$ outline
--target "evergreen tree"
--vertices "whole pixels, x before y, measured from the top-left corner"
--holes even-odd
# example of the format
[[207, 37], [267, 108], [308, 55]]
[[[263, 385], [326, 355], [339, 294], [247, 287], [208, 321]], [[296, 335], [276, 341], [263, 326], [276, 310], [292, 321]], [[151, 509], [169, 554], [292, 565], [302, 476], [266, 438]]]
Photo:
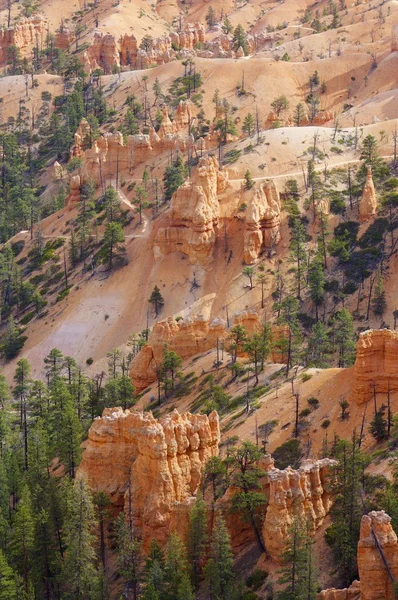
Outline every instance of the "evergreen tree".
[[289, 102], [286, 96], [282, 95], [278, 97], [271, 103], [271, 106], [274, 110], [277, 116], [279, 117], [282, 112], [286, 111], [289, 107]]
[[231, 22], [227, 16], [224, 20], [222, 27], [223, 33], [226, 33], [224, 34], [228, 35], [233, 32], [233, 27]]
[[186, 581], [184, 581], [188, 566], [185, 547], [177, 534], [171, 532], [165, 551], [165, 589], [164, 600], [179, 600], [179, 591], [181, 588], [183, 581], [185, 590], [188, 586]]
[[58, 424], [59, 428], [58, 439], [58, 452], [59, 458], [64, 466], [66, 474], [73, 479], [80, 461], [81, 455], [82, 429], [73, 404], [70, 394], [66, 392], [62, 408], [59, 412], [59, 417]]
[[21, 334], [20, 330], [16, 325], [14, 319], [10, 315], [6, 331], [4, 338], [3, 346], [2, 346], [4, 355], [7, 360], [10, 360], [16, 356], [22, 348], [27, 338]]
[[355, 348], [354, 333], [353, 318], [347, 309], [344, 308], [339, 311], [336, 314], [333, 321], [334, 335], [334, 341], [337, 346], [338, 356], [338, 367], [345, 367], [353, 364], [355, 357]]
[[240, 515], [241, 519], [250, 523], [255, 534], [258, 545], [261, 552], [266, 552], [266, 550], [261, 532], [261, 521], [264, 513], [266, 500], [261, 490], [261, 485], [260, 480], [264, 476], [264, 472], [258, 467], [257, 463], [263, 455], [262, 451], [251, 442], [247, 441], [242, 444], [239, 448], [233, 448], [227, 460], [231, 474], [231, 485], [238, 490], [232, 498], [232, 510]]
[[323, 368], [327, 367], [329, 363], [327, 356], [330, 352], [331, 348], [330, 335], [330, 331], [322, 322], [318, 321], [313, 327], [308, 339], [307, 360], [307, 365]]
[[314, 258], [310, 265], [309, 270], [308, 276], [310, 296], [313, 303], [315, 307], [315, 316], [317, 322], [320, 315], [318, 315], [319, 307], [322, 305], [324, 297], [326, 280], [321, 256], [318, 253]]
[[254, 131], [255, 125], [255, 121], [254, 116], [250, 113], [249, 113], [245, 116], [242, 127], [242, 131], [245, 133], [250, 137]]
[[76, 600], [84, 600], [89, 597], [96, 585], [97, 573], [95, 567], [95, 550], [96, 540], [94, 530], [96, 525], [94, 508], [92, 498], [85, 480], [81, 478], [69, 487], [68, 511], [65, 523], [66, 531], [66, 553], [62, 577], [65, 599]]
[[304, 120], [305, 118], [305, 113], [304, 108], [302, 103], [298, 103], [295, 108], [294, 113], [293, 119], [296, 127], [299, 127]]
[[216, 21], [216, 17], [215, 13], [214, 8], [210, 5], [206, 14], [205, 18], [207, 25], [211, 28], [215, 25]]
[[234, 582], [233, 561], [233, 557], [228, 530], [222, 517], [217, 516], [212, 535], [209, 555], [210, 557], [205, 568], [205, 577], [210, 596], [213, 600], [230, 600], [233, 593]]
[[159, 288], [156, 284], [153, 290], [149, 299], [149, 303], [151, 303], [154, 309], [155, 313], [155, 317], [157, 317], [162, 309], [164, 305], [164, 300]]
[[379, 272], [377, 279], [372, 301], [372, 305], [373, 311], [375, 315], [383, 315], [387, 307], [383, 278]]
[[131, 591], [133, 600], [137, 600], [139, 596], [143, 577], [142, 566], [142, 553], [141, 544], [138, 539], [134, 537], [131, 526], [127, 524], [125, 514], [121, 513], [118, 518], [116, 524], [116, 547], [118, 552], [117, 557], [117, 564], [119, 573], [123, 579], [125, 584], [125, 589]]
[[387, 424], [387, 420], [385, 419], [386, 407], [384, 403], [376, 412], [373, 419], [370, 424], [369, 431], [376, 441], [379, 443], [383, 441], [388, 438]]
[[32, 513], [31, 494], [26, 484], [22, 487], [21, 498], [17, 506], [15, 513], [13, 527], [12, 552], [18, 568], [23, 579], [23, 587], [26, 595], [30, 588], [30, 574], [32, 565], [34, 541], [34, 517]]
[[305, 278], [305, 272], [307, 261], [306, 242], [307, 240], [305, 227], [301, 218], [294, 218], [291, 227], [290, 253], [291, 252], [290, 260], [295, 266], [295, 275], [297, 299], [301, 301], [301, 293]]
[[238, 24], [234, 30], [233, 35], [233, 44], [235, 52], [241, 47], [246, 57], [249, 53], [249, 49], [246, 34], [242, 25]]
[[187, 171], [184, 165], [182, 157], [179, 155], [172, 165], [166, 167], [163, 179], [164, 189], [164, 193], [166, 201], [170, 200], [173, 194], [184, 182], [187, 176]]
[[164, 554], [156, 539], [152, 539], [147, 557], [145, 562], [144, 579], [146, 584], [145, 593], [149, 587], [151, 592], [148, 592], [148, 599], [156, 593], [160, 600], [165, 588], [165, 559]]
[[125, 255], [126, 249], [124, 244], [125, 240], [123, 230], [120, 224], [115, 222], [110, 222], [106, 227], [104, 238], [104, 242], [102, 250], [103, 262], [108, 265], [109, 268], [112, 269], [116, 260], [121, 261]]
[[8, 564], [5, 556], [2, 550], [0, 548], [0, 600], [17, 600], [17, 588], [16, 584], [15, 575], [12, 568]]
[[189, 563], [192, 570], [192, 579], [195, 590], [198, 590], [200, 578], [202, 564], [205, 557], [207, 537], [207, 519], [206, 521], [207, 512], [206, 505], [203, 499], [198, 495], [194, 504], [191, 509], [189, 525], [187, 537], [187, 547]]
[[252, 188], [254, 184], [254, 182], [251, 174], [249, 170], [247, 169], [244, 176], [245, 180], [245, 186], [246, 190], [248, 190]]

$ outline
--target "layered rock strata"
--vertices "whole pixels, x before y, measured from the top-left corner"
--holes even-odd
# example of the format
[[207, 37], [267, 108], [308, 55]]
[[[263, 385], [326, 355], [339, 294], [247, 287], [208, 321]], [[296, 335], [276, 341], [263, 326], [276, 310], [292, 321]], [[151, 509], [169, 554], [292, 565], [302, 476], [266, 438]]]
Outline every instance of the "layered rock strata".
[[267, 181], [261, 184], [259, 188], [255, 190], [247, 206], [245, 218], [244, 251], [244, 259], [246, 264], [253, 264], [263, 250], [271, 249], [280, 241], [281, 206], [279, 194], [274, 181]]
[[390, 392], [398, 390], [398, 364], [397, 360], [398, 352], [398, 331], [385, 329], [380, 330], [371, 330], [361, 333], [357, 345], [357, 350], [356, 359], [354, 367], [354, 381], [352, 394], [352, 398], [358, 405], [371, 399], [375, 393], [387, 394], [390, 389]]
[[198, 490], [204, 465], [213, 456], [217, 456], [220, 435], [218, 414], [214, 412], [208, 416], [188, 413], [181, 415], [175, 410], [159, 420], [155, 419], [150, 412], [143, 413], [115, 408], [104, 409], [102, 417], [95, 420], [90, 429], [78, 476], [85, 476], [93, 491], [103, 491], [109, 495], [112, 503], [119, 510], [124, 509], [127, 518], [131, 519], [135, 531], [142, 536], [145, 548], [154, 537], [162, 543], [166, 541], [172, 526], [182, 520], [175, 515], [188, 515], [190, 501]]
[[367, 167], [367, 176], [362, 195], [359, 205], [359, 214], [361, 222], [366, 222], [376, 214], [377, 210], [377, 202], [376, 193], [372, 177], [372, 172], [371, 167], [369, 164]]
[[159, 259], [173, 252], [182, 252], [187, 255], [192, 264], [198, 263], [204, 265], [211, 261], [220, 214], [218, 195], [226, 189], [228, 180], [228, 171], [219, 168], [218, 161], [213, 155], [200, 158], [196, 173], [195, 179], [187, 181], [176, 190], [171, 200], [169, 216], [169, 226], [159, 229], [154, 246], [155, 259]]

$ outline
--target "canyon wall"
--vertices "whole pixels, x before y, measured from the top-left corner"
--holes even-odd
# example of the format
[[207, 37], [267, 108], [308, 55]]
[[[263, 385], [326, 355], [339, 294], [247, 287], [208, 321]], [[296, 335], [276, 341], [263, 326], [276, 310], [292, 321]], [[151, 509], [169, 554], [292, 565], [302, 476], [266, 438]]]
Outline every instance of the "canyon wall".
[[120, 510], [124, 508], [127, 517], [132, 519], [133, 525], [142, 536], [145, 548], [154, 537], [164, 544], [170, 532], [171, 522], [176, 526], [174, 511], [179, 506], [178, 514], [189, 515], [189, 506], [199, 487], [203, 467], [210, 457], [217, 456], [220, 434], [218, 414], [214, 412], [208, 416], [188, 413], [181, 415], [175, 410], [159, 420], [155, 419], [150, 412], [143, 413], [115, 408], [104, 410], [102, 417], [95, 420], [90, 428], [78, 476], [85, 476], [93, 491], [103, 491], [108, 494], [115, 507]]
[[357, 353], [354, 368], [354, 381], [352, 395], [352, 399], [358, 404], [368, 401], [373, 397], [374, 391], [374, 386], [376, 386], [376, 393], [387, 394], [388, 390], [393, 391], [398, 390], [398, 364], [397, 360], [398, 350], [398, 331], [385, 329], [380, 330], [371, 330], [361, 333], [357, 345]]

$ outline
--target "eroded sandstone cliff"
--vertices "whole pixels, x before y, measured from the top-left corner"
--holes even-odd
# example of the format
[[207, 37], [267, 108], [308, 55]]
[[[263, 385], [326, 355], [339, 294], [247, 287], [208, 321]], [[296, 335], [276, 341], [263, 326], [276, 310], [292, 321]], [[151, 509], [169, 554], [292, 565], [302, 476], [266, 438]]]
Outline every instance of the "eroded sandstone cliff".
[[262, 250], [270, 250], [280, 241], [281, 206], [279, 194], [274, 181], [267, 181], [261, 184], [259, 188], [255, 190], [247, 206], [245, 217], [244, 252], [244, 259], [246, 264], [253, 264], [257, 259]]
[[155, 240], [154, 251], [155, 258], [159, 259], [173, 252], [182, 252], [187, 255], [191, 263], [207, 264], [212, 257], [220, 213], [218, 195], [225, 190], [228, 184], [228, 172], [224, 169], [220, 169], [216, 157], [212, 156], [205, 156], [200, 159], [194, 178], [188, 180], [176, 190], [171, 200], [168, 226], [160, 229]]
[[41, 47], [44, 45], [45, 38], [48, 33], [48, 22], [42, 15], [35, 15], [33, 16], [19, 19], [17, 24], [7, 29], [0, 30], [0, 62], [5, 63], [7, 59], [7, 49], [11, 46], [15, 46], [22, 51], [37, 44]]
[[214, 412], [208, 416], [188, 413], [181, 415], [175, 410], [159, 420], [155, 419], [150, 412], [143, 413], [113, 408], [104, 410], [102, 417], [95, 420], [89, 430], [88, 439], [79, 470], [79, 476], [86, 476], [93, 491], [102, 490], [108, 494], [112, 502], [119, 510], [124, 508], [125, 514], [142, 537], [146, 547], [153, 537], [164, 543], [170, 532], [170, 524], [178, 528], [174, 513], [178, 505], [180, 513], [189, 511], [189, 504], [199, 487], [203, 467], [209, 458], [217, 455], [220, 435], [218, 414]]
[[393, 391], [398, 390], [398, 364], [397, 360], [398, 350], [398, 332], [394, 330], [381, 329], [383, 330], [371, 330], [361, 333], [357, 345], [357, 350], [356, 359], [354, 367], [354, 382], [352, 396], [353, 400], [359, 404], [370, 400], [375, 392], [380, 393], [387, 394], [388, 390]]

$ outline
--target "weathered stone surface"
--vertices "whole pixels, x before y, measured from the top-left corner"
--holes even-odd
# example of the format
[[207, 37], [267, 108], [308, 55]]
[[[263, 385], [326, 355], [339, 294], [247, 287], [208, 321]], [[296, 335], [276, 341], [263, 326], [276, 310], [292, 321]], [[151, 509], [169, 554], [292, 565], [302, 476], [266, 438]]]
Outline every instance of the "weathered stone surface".
[[289, 467], [282, 471], [270, 465], [265, 482], [265, 493], [268, 499], [268, 503], [263, 528], [263, 537], [268, 551], [275, 560], [280, 560], [294, 519], [298, 518], [306, 519], [312, 534], [317, 530], [330, 510], [331, 502], [331, 489], [332, 467], [337, 462], [328, 458], [317, 461], [307, 459], [297, 471]]
[[54, 46], [62, 50], [63, 51], [67, 51], [70, 46], [75, 40], [75, 36], [73, 31], [63, 26], [55, 33], [54, 40]]
[[393, 391], [398, 390], [398, 364], [397, 360], [398, 352], [398, 331], [383, 329], [381, 330], [371, 330], [361, 333], [357, 345], [357, 353], [354, 368], [354, 382], [353, 386], [352, 399], [358, 404], [365, 402], [372, 398], [374, 393], [374, 386], [376, 386], [376, 392], [386, 394], [388, 390]]
[[362, 197], [359, 204], [359, 213], [360, 219], [363, 223], [368, 220], [376, 214], [377, 208], [377, 201], [375, 189], [372, 177], [372, 172], [371, 167], [372, 166], [368, 165], [367, 170], [367, 176], [365, 184], [363, 191]]
[[376, 536], [392, 575], [398, 581], [398, 549], [397, 536], [391, 526], [391, 518], [383, 511], [373, 511], [362, 517], [360, 535], [360, 539], [358, 545], [358, 567], [361, 591], [361, 600], [393, 600], [394, 596], [393, 585], [389, 576], [381, 555], [374, 536]]
[[155, 242], [154, 249], [155, 258], [159, 259], [173, 252], [182, 252], [188, 256], [191, 263], [207, 264], [211, 259], [216, 237], [216, 231], [220, 214], [218, 194], [225, 190], [228, 178], [227, 171], [219, 169], [218, 162], [215, 157], [207, 156], [200, 159], [194, 178], [188, 180], [176, 190], [171, 200], [169, 218], [169, 227], [159, 229]]
[[163, 544], [169, 535], [174, 513], [189, 515], [182, 505], [195, 495], [200, 483], [203, 466], [210, 457], [218, 455], [218, 446], [220, 435], [218, 415], [214, 412], [208, 416], [188, 413], [181, 415], [175, 410], [159, 420], [155, 419], [150, 411], [145, 413], [125, 411], [118, 407], [105, 409], [101, 418], [97, 418], [90, 428], [78, 475], [87, 477], [89, 484], [94, 491], [102, 490], [109, 495], [113, 504], [119, 509], [124, 509], [127, 515], [131, 514], [135, 530], [142, 535], [144, 546], [148, 546], [153, 536]]
[[210, 322], [200, 315], [190, 318], [182, 319], [177, 321], [172, 318], [156, 323], [149, 336], [148, 343], [134, 358], [131, 365], [130, 374], [134, 385], [139, 393], [157, 379], [156, 370], [162, 361], [164, 346], [167, 345], [168, 349], [177, 352], [181, 357], [186, 358], [206, 351], [216, 346], [217, 338], [223, 339], [226, 332], [226, 323], [221, 319], [215, 319]]
[[7, 49], [11, 46], [16, 46], [19, 50], [23, 50], [39, 42], [39, 46], [43, 46], [48, 30], [48, 22], [42, 15], [35, 15], [33, 16], [19, 19], [17, 24], [7, 29], [0, 30], [0, 62], [5, 63], [7, 59]]
[[128, 136], [127, 142], [124, 141], [122, 133], [118, 131], [114, 133], [106, 133], [93, 142], [90, 148], [90, 126], [86, 120], [82, 119], [74, 138], [74, 144], [71, 149], [71, 157], [81, 157], [83, 161], [82, 174], [86, 177], [94, 180], [97, 184], [103, 179], [114, 180], [117, 164], [120, 172], [132, 170], [134, 166], [150, 159], [163, 152], [170, 150], [177, 151], [185, 151], [189, 148], [193, 148], [194, 144], [192, 137], [188, 133], [188, 122], [191, 112], [191, 104], [189, 100], [180, 102], [176, 112], [176, 117], [174, 121], [169, 120], [167, 109], [163, 110], [166, 121], [157, 134], [152, 128], [148, 134], [139, 134]]
[[332, 588], [330, 589], [324, 590], [318, 594], [317, 599], [320, 600], [360, 600], [360, 585], [359, 581], [355, 580], [349, 588], [339, 589]]
[[257, 190], [255, 189], [246, 209], [244, 243], [244, 259], [246, 264], [253, 264], [257, 259], [263, 249], [269, 249], [276, 245], [280, 239], [280, 219], [281, 206], [279, 194], [274, 181], [264, 181]]
[[65, 202], [66, 206], [69, 210], [72, 210], [80, 200], [80, 195], [81, 179], [80, 175], [75, 175], [71, 177], [70, 184], [70, 190]]

